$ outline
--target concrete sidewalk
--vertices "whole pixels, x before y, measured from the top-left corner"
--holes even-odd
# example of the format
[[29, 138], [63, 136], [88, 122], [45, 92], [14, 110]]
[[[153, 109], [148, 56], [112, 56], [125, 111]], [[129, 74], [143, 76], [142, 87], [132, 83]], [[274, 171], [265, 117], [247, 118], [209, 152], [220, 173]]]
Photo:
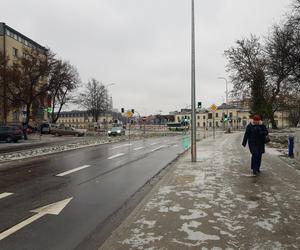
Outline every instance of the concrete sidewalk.
[[190, 163], [190, 152], [186, 153], [170, 170], [158, 184], [145, 198], [132, 213], [100, 248], [104, 250], [113, 249], [152, 249], [239, 249], [300, 249], [300, 171], [288, 165], [276, 156], [268, 154], [264, 154], [261, 175], [256, 177], [252, 176], [250, 169], [250, 156], [248, 150], [241, 147], [241, 133], [221, 135], [217, 140], [207, 139], [198, 143], [198, 163]]

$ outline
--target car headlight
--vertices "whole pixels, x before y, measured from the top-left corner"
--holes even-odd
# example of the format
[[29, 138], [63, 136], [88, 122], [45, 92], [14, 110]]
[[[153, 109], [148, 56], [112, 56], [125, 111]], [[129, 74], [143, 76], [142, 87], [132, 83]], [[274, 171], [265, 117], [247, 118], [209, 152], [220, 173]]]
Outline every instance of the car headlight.
[[117, 133], [121, 133], [121, 130], [117, 130]]

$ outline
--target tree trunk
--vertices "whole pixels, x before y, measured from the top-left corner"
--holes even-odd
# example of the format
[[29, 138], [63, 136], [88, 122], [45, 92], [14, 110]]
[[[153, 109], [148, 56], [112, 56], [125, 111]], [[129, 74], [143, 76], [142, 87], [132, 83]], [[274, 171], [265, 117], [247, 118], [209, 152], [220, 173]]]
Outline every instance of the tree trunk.
[[278, 129], [277, 125], [274, 118], [274, 116], [273, 114], [270, 118], [270, 120], [272, 125], [272, 129]]

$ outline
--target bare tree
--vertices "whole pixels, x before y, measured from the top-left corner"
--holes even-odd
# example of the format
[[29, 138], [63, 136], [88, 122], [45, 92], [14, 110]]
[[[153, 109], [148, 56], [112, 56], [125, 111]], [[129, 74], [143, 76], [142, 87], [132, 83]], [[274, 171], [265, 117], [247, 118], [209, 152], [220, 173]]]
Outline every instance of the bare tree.
[[77, 69], [68, 62], [60, 60], [56, 60], [54, 64], [50, 73], [49, 80], [49, 86], [50, 90], [49, 93], [49, 97], [51, 100], [51, 105], [52, 109], [51, 116], [51, 121], [55, 124], [60, 116], [61, 109], [67, 102], [71, 100], [71, 92], [77, 88], [80, 81], [79, 76]]
[[[238, 98], [242, 93], [252, 97], [252, 102], [257, 103], [253, 95], [256, 86], [260, 86], [261, 92], [259, 105], [252, 105], [261, 107], [260, 112], [270, 119], [273, 128], [277, 128], [274, 118], [274, 114], [283, 103], [279, 103], [280, 100], [285, 100], [284, 96], [289, 96], [293, 94], [298, 94], [300, 89], [299, 74], [300, 70], [299, 49], [299, 32], [290, 25], [288, 21], [281, 25], [275, 25], [272, 30], [271, 34], [266, 38], [263, 45], [259, 44], [259, 39], [253, 36], [249, 39], [245, 39], [236, 42], [236, 46], [226, 51], [225, 54], [228, 60], [227, 70], [232, 74], [230, 76], [234, 85], [233, 95]], [[259, 78], [260, 83], [256, 84]]]
[[9, 99], [13, 106], [18, 107], [25, 106], [25, 110], [26, 116], [25, 123], [28, 124], [30, 118], [33, 110], [38, 106], [43, 104], [44, 100], [46, 97], [49, 90], [49, 86], [47, 78], [50, 72], [52, 66], [53, 60], [53, 55], [49, 50], [45, 53], [40, 52], [36, 49], [25, 49], [22, 57], [18, 58], [16, 62], [11, 66], [11, 69], [15, 74], [13, 78], [7, 86], [7, 98]]
[[87, 109], [87, 111], [91, 113], [95, 122], [99, 122], [98, 121], [100, 114], [104, 113], [106, 110], [108, 106], [108, 99], [107, 88], [101, 83], [95, 79], [91, 79], [87, 84], [82, 94], [81, 92], [77, 98], [76, 103]]

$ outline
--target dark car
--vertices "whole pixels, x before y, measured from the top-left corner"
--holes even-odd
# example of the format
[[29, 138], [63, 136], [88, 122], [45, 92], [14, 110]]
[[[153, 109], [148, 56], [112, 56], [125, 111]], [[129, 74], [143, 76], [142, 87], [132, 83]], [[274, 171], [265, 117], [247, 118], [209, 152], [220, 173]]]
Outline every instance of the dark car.
[[19, 142], [17, 141], [23, 139], [23, 133], [20, 127], [19, 126], [7, 125], [3, 125], [1, 126], [0, 127], [0, 139], [1, 141], [5, 141], [9, 143], [12, 142]]

